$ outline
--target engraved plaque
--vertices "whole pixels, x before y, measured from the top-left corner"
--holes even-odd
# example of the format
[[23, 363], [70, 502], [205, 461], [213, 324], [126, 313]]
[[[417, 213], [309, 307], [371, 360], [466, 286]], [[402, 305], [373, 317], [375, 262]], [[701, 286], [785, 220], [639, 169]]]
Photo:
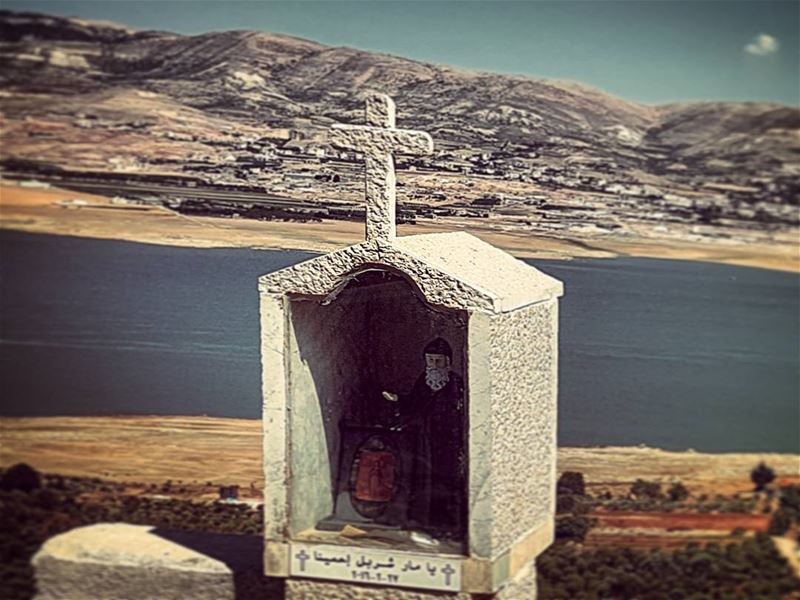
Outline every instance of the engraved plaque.
[[292, 542], [290, 546], [290, 576], [314, 578], [400, 587], [460, 592], [461, 582], [461, 559], [455, 557], [451, 558], [427, 554], [331, 545], [320, 545], [297, 543]]

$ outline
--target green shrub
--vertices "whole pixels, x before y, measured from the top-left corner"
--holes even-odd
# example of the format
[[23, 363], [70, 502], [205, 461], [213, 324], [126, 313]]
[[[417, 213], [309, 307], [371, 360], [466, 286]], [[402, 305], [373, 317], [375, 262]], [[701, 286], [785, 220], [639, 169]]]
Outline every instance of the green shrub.
[[572, 471], [566, 471], [558, 478], [556, 490], [557, 495], [568, 495], [585, 496], [585, 485], [583, 473]]
[[752, 505], [746, 501], [735, 497], [734, 499], [721, 502], [719, 506], [721, 512], [732, 513], [749, 513], [752, 509]]
[[790, 511], [784, 508], [779, 508], [771, 517], [768, 528], [768, 533], [771, 535], [780, 536], [785, 534], [789, 529], [793, 520], [793, 516]]
[[0, 483], [0, 488], [7, 491], [17, 490], [28, 493], [41, 487], [41, 476], [37, 471], [25, 463], [18, 463], [11, 467], [3, 473]]
[[584, 541], [592, 525], [592, 520], [584, 516], [570, 516], [560, 517], [556, 519], [555, 535], [556, 539], [579, 541]]
[[631, 485], [630, 494], [636, 498], [644, 498], [657, 499], [662, 497], [661, 490], [661, 485], [657, 482], [649, 481], [638, 479]]
[[756, 491], [761, 491], [770, 483], [775, 480], [775, 472], [762, 461], [751, 471], [750, 477], [755, 486]]
[[667, 495], [671, 501], [677, 502], [681, 502], [685, 500], [689, 497], [689, 491], [681, 482], [677, 482], [672, 484], [668, 490]]
[[571, 514], [580, 515], [587, 514], [591, 511], [593, 504], [586, 496], [582, 496], [569, 494], [570, 495], [559, 495], [556, 499], [556, 514]]
[[780, 507], [788, 511], [793, 517], [793, 521], [800, 523], [800, 486], [793, 485], [791, 486], [787, 486], [780, 489]]
[[62, 497], [57, 491], [50, 488], [37, 489], [33, 494], [33, 498], [36, 504], [43, 509], [48, 510], [53, 510], [60, 504]]
[[720, 599], [757, 598], [761, 599], [797, 597], [800, 584], [768, 535], [761, 534], [740, 542], [723, 545], [709, 544], [703, 547], [696, 543], [673, 552], [657, 550], [646, 552], [623, 548], [606, 548], [590, 551], [576, 545], [557, 542], [537, 559], [539, 598], [543, 600], [601, 599], [684, 600], [691, 598], [711, 598]]

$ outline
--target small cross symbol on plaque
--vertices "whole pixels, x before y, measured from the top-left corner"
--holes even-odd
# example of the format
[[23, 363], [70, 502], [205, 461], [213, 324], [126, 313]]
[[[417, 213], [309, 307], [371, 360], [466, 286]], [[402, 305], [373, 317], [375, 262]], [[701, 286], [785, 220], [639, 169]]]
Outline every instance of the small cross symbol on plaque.
[[294, 556], [299, 560], [300, 564], [300, 571], [303, 572], [305, 571], [305, 565], [306, 561], [311, 557], [307, 554], [303, 548], [300, 552]]
[[440, 571], [445, 575], [445, 585], [450, 585], [451, 581], [452, 575], [456, 573], [456, 570], [448, 563]]
[[395, 105], [389, 96], [382, 94], [370, 94], [366, 100], [366, 126], [335, 124], [330, 132], [330, 142], [337, 147], [364, 153], [366, 165], [366, 241], [380, 240], [391, 241], [396, 237], [395, 215], [396, 211], [396, 182], [394, 153], [417, 155], [432, 154], [433, 142], [429, 134], [419, 131], [399, 129], [395, 128]]

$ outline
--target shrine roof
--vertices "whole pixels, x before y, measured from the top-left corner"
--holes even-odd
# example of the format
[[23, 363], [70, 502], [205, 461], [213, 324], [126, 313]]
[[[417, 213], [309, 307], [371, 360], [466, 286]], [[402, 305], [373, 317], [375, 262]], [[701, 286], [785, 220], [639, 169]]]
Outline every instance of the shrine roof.
[[459, 232], [398, 237], [390, 241], [368, 241], [333, 252], [263, 276], [260, 280], [260, 290], [265, 293], [288, 294], [333, 297], [352, 275], [367, 268], [386, 267], [399, 271], [416, 284], [429, 303], [453, 308], [494, 312], [507, 312], [534, 303], [558, 297], [563, 293], [562, 283], [505, 252], [467, 233]]

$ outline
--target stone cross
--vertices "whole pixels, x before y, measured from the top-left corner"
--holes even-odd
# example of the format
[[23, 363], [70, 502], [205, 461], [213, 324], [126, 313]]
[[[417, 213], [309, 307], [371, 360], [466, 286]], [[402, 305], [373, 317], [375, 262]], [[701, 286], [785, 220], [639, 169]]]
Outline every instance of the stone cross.
[[366, 165], [366, 241], [378, 240], [391, 241], [396, 237], [395, 217], [396, 213], [396, 183], [394, 153], [417, 155], [432, 154], [433, 142], [429, 134], [425, 132], [395, 128], [395, 104], [389, 96], [382, 94], [370, 94], [366, 100], [366, 126], [336, 124], [330, 132], [330, 141], [334, 146], [364, 153]]
[[310, 555], [305, 552], [305, 550], [301, 550], [296, 556], [300, 563], [300, 569], [301, 571], [305, 571], [305, 565], [306, 561], [310, 558]]
[[449, 586], [450, 584], [452, 575], [456, 573], [456, 570], [448, 563], [442, 570], [442, 572], [445, 576], [445, 584]]

